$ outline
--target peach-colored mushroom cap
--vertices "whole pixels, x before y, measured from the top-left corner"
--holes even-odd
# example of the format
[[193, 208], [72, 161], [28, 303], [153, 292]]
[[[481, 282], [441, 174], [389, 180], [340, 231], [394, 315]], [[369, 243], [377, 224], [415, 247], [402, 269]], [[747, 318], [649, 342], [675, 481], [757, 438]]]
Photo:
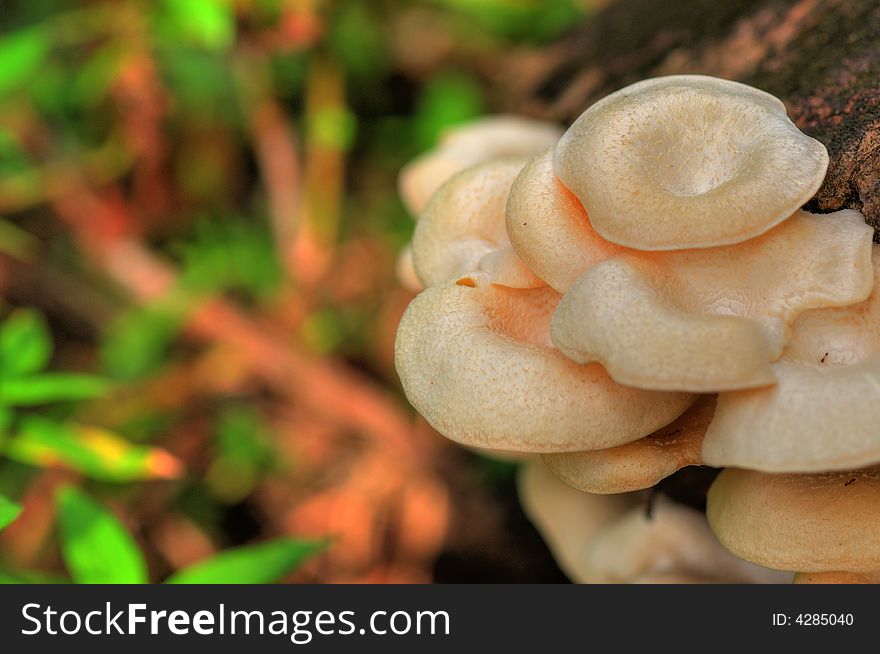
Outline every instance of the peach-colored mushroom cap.
[[880, 472], [876, 469], [816, 474], [771, 474], [728, 467], [721, 473], [710, 488], [707, 502], [707, 516], [712, 529], [722, 544], [736, 556], [770, 568], [800, 572], [823, 572], [830, 571], [868, 573], [880, 571]]
[[486, 277], [474, 274], [455, 282], [427, 289], [412, 301], [401, 321], [395, 345], [395, 365], [409, 401], [440, 433], [462, 444], [497, 450], [540, 452], [557, 452], [612, 447], [639, 439], [674, 420], [695, 400], [690, 394], [644, 391], [614, 384], [600, 365], [579, 365], [566, 358], [549, 344], [549, 318], [560, 296], [548, 287], [526, 290], [491, 285]]
[[505, 228], [505, 208], [510, 187], [526, 160], [522, 158], [506, 158], [493, 160], [467, 169], [455, 175], [437, 190], [422, 213], [416, 227], [412, 242], [413, 264], [418, 277], [426, 287], [437, 285], [473, 271], [488, 272], [491, 282], [517, 288], [531, 288], [545, 285], [523, 263], [511, 249]]
[[857, 211], [845, 210], [822, 216], [799, 211], [792, 218], [766, 234], [737, 245], [709, 249], [650, 254], [622, 254], [588, 268], [563, 297], [553, 318], [552, 333], [553, 343], [575, 362], [600, 361], [616, 382], [644, 388], [709, 392], [753, 387], [775, 383], [772, 362], [779, 357], [788, 338], [789, 326], [801, 312], [813, 308], [846, 305], [866, 299], [872, 288], [871, 251], [872, 230]]
[[701, 396], [694, 405], [672, 423], [637, 441], [609, 449], [579, 452], [546, 454], [541, 457], [548, 468], [563, 481], [574, 488], [590, 493], [607, 494], [623, 493], [650, 488], [682, 467], [702, 464], [700, 452], [703, 438], [714, 413], [715, 396]]
[[438, 146], [414, 160], [401, 170], [399, 181], [400, 195], [411, 214], [418, 215], [439, 186], [459, 171], [494, 158], [509, 156], [521, 156], [530, 157], [555, 144], [563, 131], [555, 124], [509, 115], [497, 115], [483, 118], [452, 128], [443, 135]]
[[554, 477], [540, 465], [530, 464], [521, 470], [518, 480], [519, 495], [525, 512], [542, 534], [560, 566], [573, 581], [580, 583], [702, 583], [720, 582], [763, 583], [790, 580], [790, 575], [780, 575], [733, 557], [722, 548], [711, 533], [704, 517], [698, 512], [661, 497], [654, 504], [650, 514], [646, 511], [646, 494], [632, 493], [616, 495], [595, 495], [574, 490]]
[[772, 95], [740, 83], [707, 76], [683, 75], [648, 79], [622, 89], [597, 102], [581, 115], [561, 138], [555, 149], [554, 168], [561, 181], [581, 200], [596, 231], [608, 241], [636, 249], [657, 250], [713, 247], [741, 242], [762, 234], [786, 219], [814, 195], [824, 179], [829, 160], [825, 146], [799, 131], [786, 115], [785, 105]]
[[532, 160], [524, 167], [511, 188], [507, 206], [506, 226], [509, 239], [515, 251], [528, 267], [555, 289], [563, 293], [568, 290], [581, 274], [590, 267], [615, 255], [632, 251], [602, 239], [593, 229], [579, 200], [560, 183], [552, 169], [552, 150], [548, 150]]
[[774, 368], [778, 383], [775, 387], [720, 394], [714, 420], [709, 427], [703, 446], [703, 457], [709, 465], [742, 467], [772, 472], [816, 472], [860, 468], [880, 463], [880, 247], [874, 246], [874, 290], [867, 301], [847, 307], [807, 311], [794, 323], [792, 339]]

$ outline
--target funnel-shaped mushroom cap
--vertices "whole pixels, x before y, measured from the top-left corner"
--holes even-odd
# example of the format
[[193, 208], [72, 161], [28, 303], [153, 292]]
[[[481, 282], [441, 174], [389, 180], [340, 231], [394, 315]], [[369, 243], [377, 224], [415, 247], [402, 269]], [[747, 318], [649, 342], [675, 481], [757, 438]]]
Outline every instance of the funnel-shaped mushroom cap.
[[800, 132], [788, 118], [783, 104], [773, 96], [743, 84], [711, 77], [687, 75], [648, 79], [615, 92], [591, 106], [564, 134], [555, 149], [554, 168], [561, 181], [581, 200], [597, 232], [607, 240], [628, 247], [645, 250], [701, 248], [738, 243], [764, 233], [781, 222], [812, 197], [821, 185], [829, 162], [824, 145]]
[[736, 556], [770, 568], [800, 572], [820, 572], [831, 571], [871, 573], [880, 569], [880, 469], [858, 471], [815, 474], [773, 474], [730, 468], [720, 474], [708, 491], [707, 516], [712, 529], [722, 544]]
[[489, 274], [491, 282], [517, 288], [531, 288], [545, 285], [519, 259], [510, 246], [505, 228], [505, 208], [510, 187], [526, 161], [520, 157], [495, 160], [475, 166], [455, 175], [438, 189], [419, 218], [412, 241], [413, 261], [417, 275], [426, 287], [437, 285], [473, 271], [483, 271]]
[[817, 307], [842, 306], [864, 300], [872, 290], [871, 230], [857, 211], [847, 210], [821, 216], [799, 211], [788, 221], [760, 237], [733, 246], [653, 254], [623, 254], [588, 268], [564, 296], [553, 318], [552, 335], [554, 344], [575, 362], [600, 361], [617, 382], [643, 388], [708, 392], [770, 385], [776, 380], [770, 363], [781, 355], [790, 323], [803, 311]]
[[512, 247], [528, 267], [555, 289], [564, 293], [586, 269], [627, 249], [604, 240], [594, 231], [580, 202], [556, 177], [552, 168], [552, 150], [548, 150], [528, 163], [516, 179], [510, 191], [507, 208], [507, 230]]
[[548, 287], [526, 290], [490, 285], [485, 276], [471, 275], [456, 282], [427, 289], [410, 304], [401, 321], [395, 345], [395, 364], [410, 403], [442, 434], [463, 444], [498, 450], [544, 452], [573, 451], [611, 447], [639, 439], [674, 420], [694, 401], [693, 395], [639, 390], [614, 384], [600, 365], [577, 365], [549, 346], [549, 318], [560, 296]]
[[402, 169], [399, 180], [400, 193], [405, 205], [414, 216], [419, 214], [437, 188], [456, 173], [469, 167], [498, 157], [519, 156], [530, 157], [554, 145], [563, 131], [554, 124], [514, 116], [500, 115], [483, 118], [451, 129], [443, 135], [437, 147], [414, 160]]
[[531, 464], [521, 469], [518, 481], [519, 496], [525, 512], [541, 533], [563, 571], [574, 581], [580, 583], [684, 583], [725, 581], [754, 583], [782, 581], [778, 573], [762, 569], [732, 556], [718, 544], [700, 513], [662, 498], [657, 501], [649, 517], [646, 511], [644, 494], [596, 495], [577, 491], [563, 484], [540, 465]]
[[709, 465], [742, 467], [772, 472], [814, 472], [860, 468], [880, 462], [880, 248], [874, 247], [874, 290], [867, 301], [847, 307], [806, 312], [794, 323], [792, 338], [774, 369], [778, 382], [776, 387], [720, 394], [714, 420], [708, 430], [703, 446], [703, 457]]
[[610, 494], [629, 492], [649, 488], [685, 466], [702, 464], [700, 453], [703, 438], [713, 415], [716, 396], [701, 396], [694, 405], [672, 423], [637, 441], [609, 449], [579, 452], [546, 454], [542, 457], [549, 470], [570, 486], [589, 493]]

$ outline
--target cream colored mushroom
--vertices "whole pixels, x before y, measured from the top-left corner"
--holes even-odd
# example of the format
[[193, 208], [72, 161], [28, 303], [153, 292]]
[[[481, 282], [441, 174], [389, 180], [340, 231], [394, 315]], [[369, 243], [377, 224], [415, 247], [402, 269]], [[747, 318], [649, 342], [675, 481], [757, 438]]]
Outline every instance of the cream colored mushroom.
[[510, 191], [506, 213], [506, 226], [509, 239], [515, 251], [528, 267], [559, 292], [566, 292], [584, 271], [599, 262], [630, 250], [604, 240], [594, 231], [580, 201], [562, 185], [553, 172], [552, 163], [553, 151], [549, 150], [530, 161], [517, 177]]
[[561, 352], [578, 363], [600, 362], [616, 382], [642, 388], [704, 392], [740, 389], [772, 384], [776, 379], [771, 363], [780, 356], [789, 334], [789, 325], [803, 311], [819, 307], [842, 306], [866, 299], [874, 283], [871, 268], [871, 230], [857, 211], [846, 210], [822, 216], [800, 212], [767, 234], [733, 246], [663, 253], [629, 253], [610, 258], [587, 269], [565, 294], [553, 318], [552, 339]]
[[847, 307], [805, 312], [794, 324], [792, 338], [779, 361], [773, 367], [778, 383], [775, 387], [720, 394], [715, 415], [703, 443], [703, 458], [710, 465], [748, 468], [768, 472], [818, 472], [859, 468], [880, 463], [880, 247], [875, 246], [873, 260], [874, 290], [867, 301]]
[[646, 509], [646, 494], [630, 493], [619, 495], [595, 495], [574, 490], [557, 479], [541, 466], [532, 464], [523, 468], [518, 479], [519, 495], [525, 512], [542, 534], [560, 566], [573, 581], [581, 583], [668, 583], [721, 582], [762, 583], [790, 580], [791, 575], [780, 575], [733, 557], [718, 544], [700, 513], [661, 497], [656, 501], [649, 515]]
[[399, 179], [400, 194], [408, 210], [415, 216], [421, 212], [436, 189], [456, 173], [476, 164], [496, 158], [510, 156], [532, 156], [555, 144], [563, 132], [557, 125], [515, 116], [500, 115], [487, 117], [451, 129], [443, 135], [437, 147], [414, 160], [402, 169]]
[[542, 458], [548, 469], [568, 485], [585, 492], [600, 494], [611, 494], [635, 491], [650, 488], [682, 467], [702, 464], [700, 452], [703, 438], [714, 413], [715, 396], [702, 396], [683, 414], [673, 422], [646, 437], [628, 444], [608, 449], [578, 452], [543, 454]]
[[770, 568], [806, 573], [838, 572], [872, 575], [880, 571], [880, 469], [812, 474], [769, 474], [756, 471], [728, 468], [721, 473], [710, 488], [707, 501], [707, 516], [711, 527], [720, 542], [736, 556]]
[[650, 583], [659, 576], [659, 582], [666, 575], [686, 575], [689, 584], [699, 578], [705, 583], [778, 583], [791, 581], [791, 574], [781, 573], [757, 566], [730, 555], [715, 539], [703, 515], [697, 511], [661, 496], [654, 501], [650, 514], [642, 507], [631, 509], [624, 515], [595, 534], [584, 551], [582, 575], [599, 583], [626, 583], [638, 580]]
[[685, 75], [648, 79], [624, 88], [595, 103], [574, 122], [555, 147], [554, 168], [562, 183], [581, 200], [596, 231], [608, 241], [640, 250], [665, 250], [712, 247], [737, 243], [759, 236], [788, 218], [820, 188], [828, 165], [828, 153], [822, 144], [799, 131], [787, 116], [784, 105], [774, 96], [743, 84], [707, 76]]
[[540, 462], [521, 467], [517, 478], [518, 494], [523, 510], [539, 532], [562, 570], [575, 583], [597, 583], [596, 579], [592, 578], [584, 565], [584, 553], [597, 533], [630, 510], [643, 504], [645, 497], [639, 494], [604, 496], [582, 493], [567, 486], [554, 477]]
[[451, 283], [427, 289], [414, 299], [401, 320], [395, 345], [395, 363], [408, 400], [440, 433], [462, 444], [496, 450], [536, 452], [559, 452], [612, 447], [642, 438], [678, 417], [696, 399], [690, 394], [644, 391], [614, 384], [600, 365], [577, 365], [555, 350], [549, 343], [549, 319], [560, 296], [548, 287], [524, 290], [492, 285], [485, 275], [473, 274]]
[[412, 242], [413, 262], [418, 277], [426, 287], [437, 285], [473, 271], [487, 272], [492, 283], [519, 288], [532, 288], [545, 285], [523, 263], [511, 248], [505, 228], [505, 208], [510, 187], [526, 161], [523, 157], [493, 160], [470, 168], [455, 175], [438, 189], [426, 206], [416, 226]]

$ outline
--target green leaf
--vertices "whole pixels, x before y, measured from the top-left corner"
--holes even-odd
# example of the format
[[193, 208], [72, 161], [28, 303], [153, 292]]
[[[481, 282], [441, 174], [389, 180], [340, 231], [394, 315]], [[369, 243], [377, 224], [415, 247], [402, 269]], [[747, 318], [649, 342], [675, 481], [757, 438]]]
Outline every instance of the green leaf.
[[145, 561], [135, 541], [113, 514], [81, 491], [71, 486], [61, 490], [55, 498], [58, 506], [62, 556], [74, 582], [81, 583], [140, 584], [149, 582]]
[[10, 377], [39, 371], [47, 365], [51, 356], [53, 347], [51, 335], [44, 318], [36, 311], [29, 309], [19, 309], [12, 313], [0, 326], [0, 377]]
[[0, 405], [0, 447], [2, 447], [5, 435], [11, 428], [15, 419], [15, 415], [11, 408]]
[[67, 373], [42, 373], [42, 374], [22, 376], [0, 381], [0, 404], [15, 406], [32, 406], [61, 401], [74, 401], [90, 399], [105, 395], [110, 387], [109, 382], [102, 378], [90, 375]]
[[17, 518], [21, 511], [21, 506], [13, 502], [0, 494], [0, 530], [1, 530], [13, 522]]
[[282, 538], [260, 544], [240, 547], [224, 551], [214, 557], [177, 572], [168, 579], [165, 583], [180, 584], [262, 584], [275, 582], [298, 567], [302, 562], [325, 547], [326, 541], [308, 541]]
[[131, 381], [144, 378], [155, 372], [166, 362], [171, 345], [178, 332], [185, 317], [185, 310], [176, 306], [177, 302], [163, 302], [163, 303], [135, 309], [124, 314], [110, 325], [102, 344], [101, 355], [104, 370], [118, 380]]
[[476, 21], [484, 31], [494, 32], [499, 35], [528, 42], [539, 43], [549, 40], [565, 29], [582, 20], [589, 10], [585, 3], [574, 0], [433, 0], [440, 5], [444, 5], [470, 21]]
[[179, 476], [183, 470], [180, 461], [164, 450], [152, 447], [135, 445], [113, 433], [92, 427], [73, 424], [61, 424], [40, 416], [28, 416], [21, 420], [20, 432], [7, 443], [5, 455], [9, 458], [19, 462], [42, 467], [64, 466], [78, 471], [92, 478], [104, 481], [122, 482], [149, 479], [167, 479]]
[[222, 0], [165, 0], [165, 7], [174, 30], [181, 36], [203, 47], [214, 50], [223, 50], [229, 48], [235, 40], [235, 20], [230, 4]]
[[386, 42], [382, 24], [375, 11], [365, 3], [355, 0], [343, 3], [335, 9], [333, 18], [328, 27], [327, 41], [329, 45], [342, 61], [347, 72], [353, 77], [366, 82], [371, 82], [382, 73], [387, 63]]
[[261, 221], [234, 219], [202, 220], [196, 223], [193, 237], [186, 242], [176, 244], [176, 249], [180, 254], [183, 264], [181, 282], [184, 289], [195, 293], [230, 291], [236, 291], [258, 299], [269, 296], [279, 285], [282, 278], [281, 268], [272, 238], [266, 225]]
[[50, 41], [46, 33], [38, 28], [30, 28], [4, 35], [0, 40], [0, 96], [25, 83], [33, 77], [38, 71], [50, 50]]
[[271, 441], [268, 429], [260, 414], [251, 407], [243, 405], [225, 408], [219, 416], [215, 441], [218, 451], [218, 455], [211, 464], [205, 479], [207, 485], [216, 496], [225, 502], [232, 503], [241, 501], [251, 492], [259, 477], [260, 472], [270, 466], [273, 460], [271, 447], [267, 444]]
[[307, 138], [323, 147], [340, 150], [347, 150], [353, 145], [357, 131], [357, 116], [345, 107], [328, 107], [310, 113], [307, 117]]
[[417, 141], [422, 149], [427, 149], [433, 146], [446, 128], [474, 118], [484, 113], [485, 103], [482, 87], [474, 77], [464, 73], [446, 72], [436, 76], [423, 86], [418, 102], [415, 119], [415, 134]]
[[[38, 248], [38, 240], [26, 231], [14, 225], [8, 221], [0, 218], [0, 251], [12, 257], [21, 261], [28, 261], [32, 260]], [[3, 132], [0, 128], [0, 149], [2, 149]]]

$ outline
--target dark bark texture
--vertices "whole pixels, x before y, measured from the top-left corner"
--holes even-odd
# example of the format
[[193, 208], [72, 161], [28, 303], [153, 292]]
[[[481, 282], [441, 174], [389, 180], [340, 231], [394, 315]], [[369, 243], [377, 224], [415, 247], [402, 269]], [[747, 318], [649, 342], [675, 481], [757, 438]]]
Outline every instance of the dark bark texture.
[[619, 0], [541, 54], [513, 58], [502, 88], [506, 89], [502, 104], [527, 114], [569, 122], [596, 100], [621, 87], [644, 78], [669, 74], [700, 73], [742, 81], [781, 97], [798, 127], [826, 145], [832, 160], [823, 186], [806, 208], [811, 211], [828, 212], [844, 208], [860, 209], [873, 227], [880, 228], [880, 0]]

